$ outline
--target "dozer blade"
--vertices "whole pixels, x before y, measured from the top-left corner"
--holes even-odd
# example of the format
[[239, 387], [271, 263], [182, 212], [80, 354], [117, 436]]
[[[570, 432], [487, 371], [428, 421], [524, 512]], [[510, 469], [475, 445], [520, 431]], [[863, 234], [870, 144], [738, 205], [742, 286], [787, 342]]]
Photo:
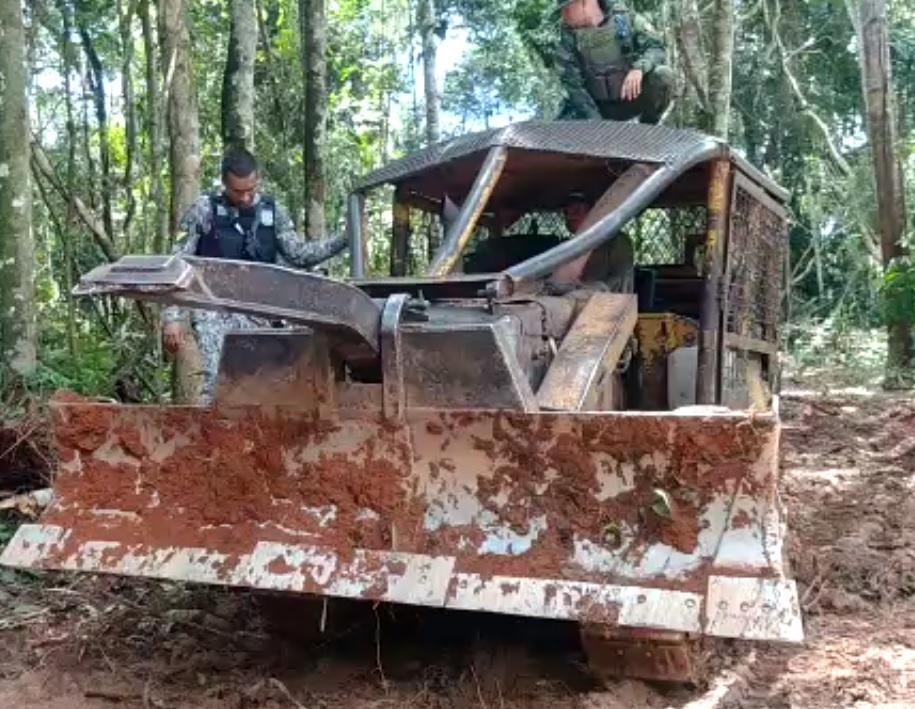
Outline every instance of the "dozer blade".
[[800, 641], [803, 632], [795, 585], [783, 576], [781, 519], [776, 490], [779, 425], [775, 414], [754, 416], [703, 409], [686, 413], [511, 413], [487, 411], [408, 410], [402, 420], [385, 420], [367, 407], [340, 408], [331, 418], [298, 409], [151, 407], [92, 402], [69, 395], [51, 403], [60, 463], [53, 503], [38, 524], [23, 525], [3, 552], [0, 562], [9, 566], [111, 573], [572, 620], [605, 625], [754, 639]]

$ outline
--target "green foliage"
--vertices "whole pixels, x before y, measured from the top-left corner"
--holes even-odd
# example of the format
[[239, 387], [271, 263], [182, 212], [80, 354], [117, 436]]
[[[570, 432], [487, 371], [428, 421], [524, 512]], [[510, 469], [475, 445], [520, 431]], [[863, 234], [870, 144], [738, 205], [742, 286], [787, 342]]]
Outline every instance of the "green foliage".
[[884, 274], [880, 289], [882, 300], [884, 318], [886, 322], [895, 324], [902, 323], [912, 323], [915, 318], [915, 260], [911, 257], [902, 257], [892, 261]]
[[[871, 160], [865, 141], [862, 93], [852, 28], [844, 0], [811, 0], [801, 3], [767, 0], [739, 7], [733, 66], [732, 144], [790, 191], [791, 314], [804, 327], [789, 331], [791, 347], [809, 357], [842, 351], [842, 341], [915, 312], [915, 272], [911, 258], [899, 260], [883, 273], [875, 231], [875, 200]], [[132, 24], [134, 86], [140, 133], [131, 181], [123, 180], [129, 146], [120, 87], [123, 53], [116, 10], [133, 4], [105, 0], [79, 0], [75, 2], [25, 3], [31, 21], [29, 56], [33, 71], [33, 129], [62, 180], [66, 181], [71, 144], [75, 151], [73, 190], [99, 216], [104, 194], [113, 202], [115, 244], [121, 252], [150, 251], [155, 212], [168, 206], [152, 202], [146, 124], [151, 108], [145, 89], [145, 52], [138, 20]], [[334, 0], [328, 3], [328, 121], [325, 144], [327, 229], [342, 231], [347, 193], [355, 177], [422, 144], [423, 129], [420, 47], [415, 0]], [[114, 384], [129, 375], [143, 398], [154, 398], [168, 387], [154, 325], [125, 303], [75, 304], [66, 293], [77, 278], [104, 259], [91, 234], [54, 189], [44, 182], [34, 198], [37, 304], [40, 315], [40, 367], [26, 387], [44, 394], [60, 386], [103, 396], [124, 395]], [[443, 123], [465, 131], [505, 120], [555, 116], [563, 96], [551, 62], [559, 32], [554, 0], [435, 0], [437, 42], [466, 36], [467, 48], [446, 70], [442, 92]], [[257, 4], [260, 21], [256, 63], [256, 149], [274, 190], [300, 225], [303, 214], [303, 93], [298, 0], [263, 0]], [[200, 113], [204, 189], [218, 178], [220, 102], [229, 26], [227, 2], [198, 0], [188, 4], [194, 75]], [[904, 0], [890, 4], [892, 62], [900, 112], [900, 137], [909, 206], [915, 199], [915, 2]], [[100, 133], [85, 72], [86, 59], [78, 28], [88, 37], [104, 68], [112, 179], [103, 186], [100, 173]], [[369, 201], [369, 267], [378, 273], [387, 269], [390, 195], [381, 194]], [[679, 61], [670, 14], [677, 4], [636, 0], [632, 4], [666, 35], [672, 60]], [[695, 98], [681, 95], [669, 122], [690, 125], [696, 113]], [[776, 30], [787, 53], [787, 65], [820, 125], [802, 107], [790, 84], [776, 40]], [[123, 230], [129, 195], [139, 205], [130, 235]], [[849, 170], [838, 169], [828, 154], [826, 137], [840, 150]], [[68, 96], [61, 81], [65, 51], [74, 67]], [[421, 266], [425, 224], [416, 224], [415, 261]], [[699, 3], [703, 30], [710, 40], [709, 3]], [[74, 31], [66, 42], [62, 9], [68, 9]], [[877, 350], [848, 352], [848, 359], [879, 357]], [[72, 142], [67, 130], [68, 106], [76, 124]], [[340, 257], [329, 268], [339, 276], [347, 270]], [[163, 84], [161, 57], [155, 56], [160, 88]]]
[[856, 327], [845, 317], [829, 317], [824, 320], [797, 322], [789, 330], [791, 337], [789, 355], [792, 360], [790, 369], [800, 373], [824, 373], [824, 384], [828, 379], [825, 374], [832, 371], [840, 371], [845, 384], [872, 387], [879, 386], [885, 375], [885, 363], [887, 355], [886, 332], [878, 329], [864, 329]]

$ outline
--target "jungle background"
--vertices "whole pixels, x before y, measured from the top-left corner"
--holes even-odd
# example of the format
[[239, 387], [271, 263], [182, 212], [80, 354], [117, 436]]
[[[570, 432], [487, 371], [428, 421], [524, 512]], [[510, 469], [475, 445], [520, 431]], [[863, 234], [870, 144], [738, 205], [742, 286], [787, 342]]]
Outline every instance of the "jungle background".
[[[0, 141], [0, 335], [4, 389], [16, 384], [40, 395], [62, 386], [93, 394], [149, 399], [168, 394], [167, 368], [153, 321], [125, 303], [77, 301], [68, 294], [81, 273], [123, 254], [164, 252], [171, 248], [182, 211], [197, 194], [218, 182], [219, 158], [228, 140], [257, 151], [270, 189], [288, 206], [300, 231], [312, 238], [342, 232], [346, 192], [355, 177], [415, 148], [463, 132], [555, 115], [563, 96], [551, 59], [559, 28], [554, 0], [248, 0], [216, 1], [4, 0], [4, 39], [0, 67], [5, 83]], [[883, 383], [904, 384], [911, 361], [910, 321], [915, 310], [915, 275], [909, 255], [912, 217], [906, 208], [915, 178], [915, 6], [906, 0], [890, 2], [835, 0], [732, 2], [724, 0], [635, 0], [634, 5], [662, 35], [681, 81], [667, 125], [696, 127], [726, 138], [754, 164], [790, 191], [790, 255], [786, 304], [786, 350], [801, 361], [849, 357]], [[387, 262], [384, 224], [371, 228], [370, 262], [379, 269]]]
[[[314, 633], [292, 639], [270, 626], [256, 597], [171, 584], [0, 569], [0, 706], [61, 707], [581, 707], [898, 707], [915, 705], [915, 408], [911, 392], [915, 274], [911, 206], [915, 180], [915, 1], [896, 0], [632, 0], [663, 37], [680, 85], [666, 124], [700, 129], [724, 138], [791, 193], [782, 390], [784, 496], [790, 532], [787, 554], [799, 588], [807, 639], [801, 646], [716, 646], [708, 685], [690, 690], [625, 682], [600, 690], [587, 679], [574, 631], [539, 622], [412, 614], [374, 607], [293, 610]], [[267, 187], [290, 209], [299, 231], [311, 238], [342, 232], [346, 192], [355, 177], [415, 148], [468, 131], [554, 115], [564, 97], [550, 57], [559, 32], [552, 0], [0, 0], [0, 545], [40, 508], [53, 464], [43, 403], [58, 388], [130, 401], [166, 401], [173, 382], [154, 313], [114, 299], [75, 299], [69, 294], [82, 273], [128, 253], [165, 253], [175, 242], [178, 218], [200, 191], [215, 187], [223, 147], [232, 141], [252, 147], [264, 165]], [[379, 271], [388, 263], [386, 223], [370, 221], [370, 266]], [[337, 274], [345, 269], [345, 254], [329, 266]]]

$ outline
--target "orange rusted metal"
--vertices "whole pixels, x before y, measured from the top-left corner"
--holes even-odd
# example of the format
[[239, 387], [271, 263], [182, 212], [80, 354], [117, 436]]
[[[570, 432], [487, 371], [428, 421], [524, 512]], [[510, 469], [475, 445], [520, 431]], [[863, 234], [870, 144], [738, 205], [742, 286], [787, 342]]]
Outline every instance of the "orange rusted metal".
[[[474, 609], [690, 632], [705, 632], [722, 612], [741, 614], [740, 608], [709, 607], [705, 598], [718, 577], [742, 577], [781, 590], [783, 583], [776, 488], [778, 423], [774, 417], [723, 413], [698, 416], [638, 413], [553, 414], [512, 412], [408, 410], [401, 424], [368, 409], [342, 409], [332, 418], [291, 409], [122, 406], [60, 399], [53, 406], [60, 461], [55, 501], [38, 525], [27, 525], [3, 553], [3, 564], [145, 575], [203, 582]], [[784, 602], [753, 616], [760, 635], [775, 638], [795, 637], [800, 629], [796, 598], [786, 589]]]

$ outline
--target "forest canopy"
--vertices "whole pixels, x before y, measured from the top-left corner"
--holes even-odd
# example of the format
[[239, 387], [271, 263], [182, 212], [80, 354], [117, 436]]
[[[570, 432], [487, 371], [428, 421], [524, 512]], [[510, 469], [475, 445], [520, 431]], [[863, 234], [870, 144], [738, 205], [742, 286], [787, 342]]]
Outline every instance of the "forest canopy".
[[[288, 208], [299, 231], [313, 238], [342, 232], [347, 190], [355, 177], [420, 146], [460, 133], [529, 118], [553, 118], [565, 96], [553, 63], [559, 28], [554, 0], [73, 0], [0, 0], [0, 85], [0, 342], [4, 350], [3, 381], [41, 392], [64, 386], [90, 393], [145, 399], [162, 397], [169, 384], [154, 314], [128, 303], [75, 301], [69, 292], [81, 273], [126, 253], [167, 253], [178, 233], [178, 220], [192, 199], [218, 182], [219, 157], [229, 142], [255, 150], [264, 167], [268, 187]], [[815, 335], [834, 344], [853, 331], [878, 329], [889, 334], [889, 379], [900, 382], [911, 365], [911, 321], [915, 305], [911, 218], [906, 210], [915, 176], [915, 5], [909, 0], [817, 0], [735, 3], [728, 0], [633, 0], [633, 7], [660, 32], [679, 82], [666, 125], [695, 127], [728, 139], [749, 161], [791, 191], [786, 342], [802, 349]], [[385, 260], [384, 232], [372, 230], [371, 259]]]

